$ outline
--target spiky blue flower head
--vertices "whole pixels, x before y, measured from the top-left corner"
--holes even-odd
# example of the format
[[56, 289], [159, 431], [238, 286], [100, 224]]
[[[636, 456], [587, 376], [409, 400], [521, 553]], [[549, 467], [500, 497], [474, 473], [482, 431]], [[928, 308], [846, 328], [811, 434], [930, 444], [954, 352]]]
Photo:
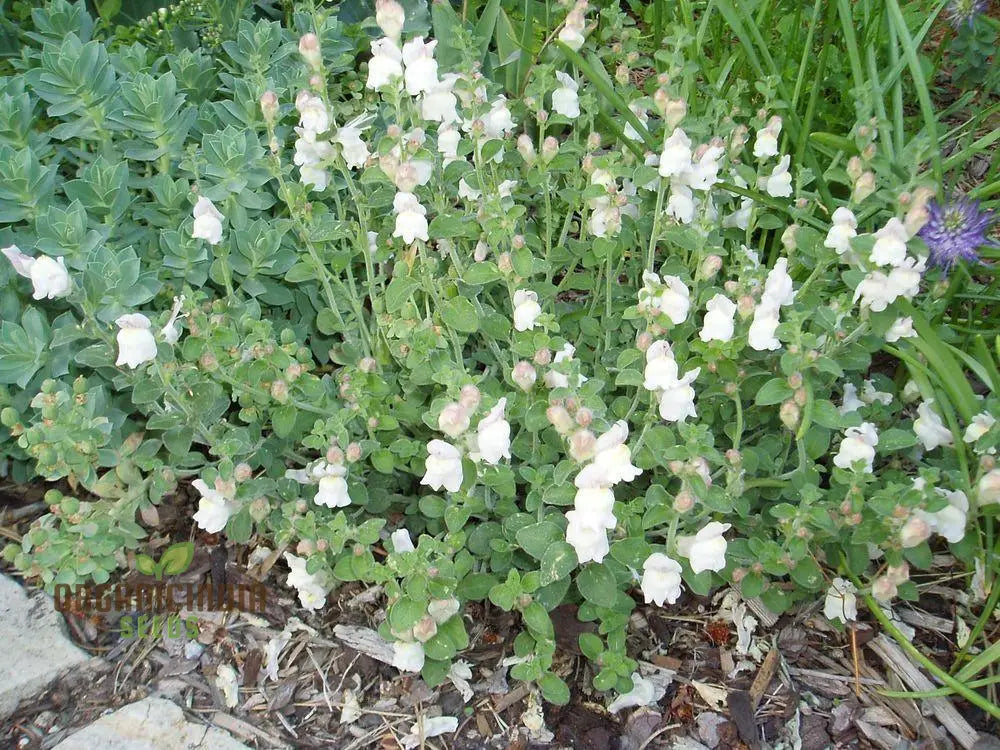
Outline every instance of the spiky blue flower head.
[[965, 24], [972, 27], [977, 17], [985, 11], [989, 3], [989, 0], [953, 0], [949, 3], [948, 10], [948, 14], [949, 20], [954, 29], [957, 31]]
[[933, 200], [928, 205], [929, 219], [917, 235], [924, 240], [930, 252], [930, 263], [949, 269], [957, 261], [964, 260], [974, 263], [979, 261], [978, 249], [983, 246], [996, 244], [987, 237], [990, 227], [997, 217], [992, 210], [980, 210], [978, 201], [961, 197], [943, 205]]

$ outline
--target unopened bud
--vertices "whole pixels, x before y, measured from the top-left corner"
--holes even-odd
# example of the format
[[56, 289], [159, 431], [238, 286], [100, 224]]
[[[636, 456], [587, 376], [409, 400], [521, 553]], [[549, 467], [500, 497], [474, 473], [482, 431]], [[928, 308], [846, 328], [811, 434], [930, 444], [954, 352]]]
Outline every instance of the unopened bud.
[[459, 402], [462, 406], [470, 411], [476, 410], [481, 400], [481, 392], [475, 385], [467, 384], [461, 389]]
[[699, 268], [699, 275], [700, 279], [707, 280], [712, 279], [718, 273], [722, 266], [722, 258], [718, 255], [713, 254], [706, 257], [702, 262]]
[[426, 642], [435, 636], [437, 632], [437, 624], [433, 618], [429, 615], [425, 615], [413, 626], [413, 634], [416, 639], [421, 642]]
[[636, 339], [636, 347], [641, 351], [645, 352], [650, 347], [654, 340], [653, 336], [648, 331], [644, 331], [639, 333]]
[[251, 478], [252, 474], [252, 469], [248, 463], [241, 462], [234, 468], [234, 477], [237, 482], [243, 482]]
[[270, 393], [273, 398], [280, 403], [284, 403], [288, 400], [289, 394], [287, 383], [283, 380], [274, 380], [271, 386]]
[[505, 252], [500, 254], [497, 260], [497, 265], [500, 272], [507, 275], [513, 271], [512, 260], [509, 252]]
[[544, 139], [542, 146], [542, 159], [547, 162], [552, 160], [555, 157], [559, 150], [559, 143], [556, 138], [552, 136], [549, 136]]
[[805, 405], [808, 400], [808, 393], [805, 388], [797, 388], [793, 395], [793, 399], [796, 404], [801, 407], [805, 406]]
[[630, 71], [627, 65], [622, 63], [617, 66], [615, 73], [616, 82], [623, 86], [629, 83], [630, 77]]
[[886, 603], [891, 601], [898, 594], [897, 584], [887, 576], [881, 576], [872, 583], [871, 591], [874, 598], [879, 601]]
[[534, 145], [530, 136], [526, 134], [521, 134], [517, 139], [517, 151], [525, 162], [529, 165], [533, 164], [537, 156]]
[[741, 318], [749, 317], [754, 311], [755, 305], [753, 297], [749, 295], [741, 295], [737, 301], [737, 309]]
[[395, 0], [376, 0], [375, 9], [375, 15], [376, 23], [386, 36], [395, 40], [399, 40], [405, 19], [405, 15], [403, 7]]
[[362, 447], [356, 442], [352, 442], [348, 444], [345, 454], [346, 460], [351, 463], [354, 463], [360, 460], [362, 455]]
[[453, 402], [444, 407], [439, 415], [438, 422], [438, 426], [441, 431], [450, 437], [454, 438], [459, 436], [467, 430], [470, 424], [469, 414], [465, 407], [459, 403]]
[[601, 135], [598, 131], [593, 131], [588, 135], [587, 142], [587, 147], [592, 150], [600, 149], [601, 143]]
[[685, 513], [691, 510], [695, 504], [695, 497], [689, 490], [684, 489], [675, 496], [673, 504], [673, 509], [679, 513]]
[[664, 103], [663, 116], [669, 130], [671, 130], [678, 126], [687, 114], [687, 105], [685, 99], [669, 99]]
[[582, 427], [587, 427], [593, 422], [593, 414], [591, 410], [585, 407], [582, 407], [576, 412], [575, 416], [576, 422]]
[[263, 93], [260, 98], [260, 105], [263, 116], [266, 122], [271, 123], [275, 121], [278, 112], [279, 106], [277, 95], [272, 91], [268, 90]]
[[864, 166], [861, 160], [858, 156], [853, 156], [848, 161], [846, 168], [846, 172], [852, 181], [856, 181], [861, 176], [864, 171]]
[[523, 391], [527, 392], [532, 389], [537, 379], [537, 372], [530, 362], [522, 360], [515, 364], [512, 373], [512, 379]]
[[790, 224], [784, 231], [781, 237], [781, 241], [783, 246], [788, 253], [797, 248], [797, 234], [800, 228], [798, 224]]
[[905, 548], [911, 548], [919, 545], [930, 537], [931, 530], [927, 522], [921, 518], [914, 516], [909, 519], [900, 530], [900, 543]]
[[547, 409], [546, 416], [548, 420], [560, 434], [567, 434], [573, 427], [573, 420], [569, 413], [564, 407], [556, 406], [552, 406]]
[[780, 419], [787, 429], [791, 430], [795, 430], [799, 423], [800, 413], [800, 408], [794, 401], [788, 400], [783, 403], [779, 412]]
[[851, 200], [858, 203], [863, 201], [875, 191], [876, 187], [876, 178], [873, 172], [868, 171], [863, 173], [855, 182]]
[[364, 373], [370, 374], [375, 372], [377, 365], [376, 360], [371, 357], [364, 357], [359, 362], [358, 368]]
[[299, 51], [303, 58], [309, 66], [317, 70], [322, 66], [322, 57], [319, 39], [316, 34], [311, 32], [303, 35], [299, 41]]
[[737, 467], [742, 463], [742, 456], [741, 452], [735, 449], [728, 449], [725, 454], [726, 459], [732, 466]]
[[[569, 448], [569, 453], [574, 460], [580, 463], [587, 461], [596, 455], [596, 437], [591, 431], [584, 429], [576, 431], [570, 439]], [[560, 407], [551, 407], [555, 409]]]
[[891, 565], [887, 567], [885, 575], [897, 586], [908, 581], [910, 576], [909, 566], [907, 562], [903, 561], [900, 565], [896, 566]]
[[489, 247], [483, 240], [479, 240], [474, 249], [473, 257], [476, 262], [484, 262], [488, 256], [489, 251]]
[[545, 366], [551, 363], [552, 359], [552, 352], [547, 348], [541, 348], [536, 351], [533, 358], [536, 365]]
[[313, 541], [304, 539], [299, 541], [296, 547], [296, 551], [299, 555], [306, 556], [313, 554], [315, 551], [315, 545]]

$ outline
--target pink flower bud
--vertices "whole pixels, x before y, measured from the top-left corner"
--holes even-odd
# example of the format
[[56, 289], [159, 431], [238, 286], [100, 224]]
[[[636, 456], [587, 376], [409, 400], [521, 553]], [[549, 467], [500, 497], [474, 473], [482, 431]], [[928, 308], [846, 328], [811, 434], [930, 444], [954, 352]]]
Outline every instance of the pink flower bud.
[[567, 434], [573, 427], [573, 420], [569, 413], [564, 407], [558, 406], [552, 406], [547, 409], [546, 414], [548, 420], [556, 429], [561, 434]]
[[706, 257], [702, 262], [699, 269], [700, 278], [706, 280], [714, 278], [722, 266], [722, 260], [720, 256], [714, 254]]
[[930, 537], [931, 530], [927, 522], [918, 517], [914, 516], [909, 519], [900, 531], [900, 543], [905, 548], [911, 548], [919, 545]]
[[862, 175], [864, 168], [862, 161], [858, 156], [852, 156], [848, 161], [846, 167], [846, 171], [851, 180], [855, 181]]
[[460, 394], [460, 402], [463, 407], [471, 411], [477, 408], [481, 400], [481, 395], [480, 390], [474, 385], [468, 384], [462, 387]]
[[523, 391], [527, 392], [532, 389], [537, 379], [537, 374], [535, 368], [527, 360], [520, 360], [514, 367], [512, 373], [512, 379]]
[[874, 192], [876, 188], [876, 179], [873, 172], [868, 171], [859, 176], [855, 182], [852, 197], [853, 202], [860, 202], [864, 200]]
[[677, 127], [687, 114], [687, 105], [685, 100], [681, 99], [668, 99], [664, 104], [663, 115], [668, 128], [671, 130]]
[[689, 490], [685, 489], [676, 495], [673, 504], [673, 509], [679, 513], [685, 513], [691, 510], [695, 504], [695, 499], [693, 494]]
[[354, 463], [361, 459], [362, 453], [362, 447], [356, 442], [352, 442], [348, 444], [346, 451], [346, 458], [349, 463]]
[[545, 366], [551, 363], [552, 359], [551, 349], [543, 348], [536, 351], [533, 359], [536, 365]]
[[587, 427], [593, 422], [593, 413], [589, 408], [581, 407], [577, 412], [575, 416], [576, 422], [582, 427]]
[[798, 425], [800, 416], [800, 408], [794, 401], [788, 400], [783, 403], [779, 411], [780, 419], [787, 429], [794, 431]]
[[890, 602], [898, 593], [897, 585], [892, 579], [887, 576], [881, 576], [872, 583], [871, 591], [874, 598], [881, 602]]
[[322, 64], [322, 56], [319, 39], [316, 34], [311, 32], [303, 35], [299, 41], [299, 51], [303, 58], [309, 66], [315, 69], [319, 69]]
[[280, 403], [284, 403], [288, 400], [289, 394], [287, 382], [279, 379], [272, 383], [270, 391], [273, 398]]
[[[594, 457], [596, 453], [596, 438], [592, 432], [586, 429], [582, 429], [575, 432], [570, 439], [569, 452], [572, 458], [577, 462], [582, 463]], [[551, 407], [555, 409], [559, 407]]]
[[279, 105], [277, 95], [272, 91], [268, 90], [263, 93], [260, 98], [260, 105], [263, 116], [266, 122], [273, 123], [278, 113]]
[[517, 149], [523, 160], [529, 165], [533, 164], [537, 156], [534, 145], [529, 135], [522, 133], [517, 139]]
[[468, 411], [461, 403], [453, 402], [444, 407], [439, 415], [438, 422], [438, 426], [440, 430], [450, 437], [454, 438], [459, 436], [467, 430], [470, 424], [470, 420]]
[[375, 15], [376, 23], [386, 36], [392, 39], [399, 40], [405, 19], [405, 13], [403, 7], [395, 0], [376, 0], [375, 8], [376, 12]]
[[547, 162], [552, 160], [559, 151], [559, 144], [556, 138], [552, 136], [547, 136], [543, 142], [542, 149], [542, 157]]
[[241, 462], [234, 468], [234, 477], [237, 482], [243, 482], [251, 478], [252, 474], [252, 469], [248, 463]]

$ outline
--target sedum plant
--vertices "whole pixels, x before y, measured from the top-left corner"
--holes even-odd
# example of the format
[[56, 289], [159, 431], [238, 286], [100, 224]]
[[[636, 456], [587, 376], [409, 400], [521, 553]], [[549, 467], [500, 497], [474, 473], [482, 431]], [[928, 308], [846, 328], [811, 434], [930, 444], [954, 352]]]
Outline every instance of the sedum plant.
[[[592, 12], [583, 1], [570, 9], [551, 43], [553, 54], [531, 67], [520, 100], [480, 73], [480, 38], [443, 4], [435, 5], [436, 40], [410, 26], [401, 5], [378, 0], [374, 20], [351, 30], [322, 9], [294, 15], [294, 27], [244, 21], [219, 57], [183, 52], [153, 60], [142, 46], [107, 48], [80, 9], [60, 0], [34, 13], [37, 32], [0, 88], [0, 212], [6, 264], [0, 270], [0, 373], [4, 446], [13, 476], [62, 480], [88, 500], [52, 493], [50, 511], [4, 557], [46, 585], [106, 579], [144, 536], [138, 523], [183, 482], [200, 495], [192, 524], [209, 533], [282, 551], [302, 607], [318, 611], [342, 581], [382, 584], [386, 596], [382, 635], [394, 643], [395, 665], [440, 683], [469, 641], [463, 609], [477, 600], [520, 613], [511, 673], [557, 703], [568, 701], [549, 612], [566, 602], [599, 628], [579, 638], [597, 689], [628, 693], [639, 679], [625, 645], [629, 617], [639, 601], [663, 607], [729, 582], [776, 612], [822, 595], [831, 620], [854, 620], [861, 586], [884, 606], [919, 595], [908, 571], [930, 566], [932, 544], [944, 543], [984, 581], [984, 543], [973, 520], [1000, 499], [995, 395], [978, 398], [958, 365], [946, 391], [936, 388], [926, 365], [944, 347], [926, 320], [945, 302], [929, 291], [943, 275], [920, 232], [939, 205], [917, 168], [880, 178], [876, 130], [862, 122], [851, 135], [859, 155], [824, 172], [844, 200], [830, 203], [817, 190], [817, 175], [785, 152], [776, 99], [767, 85], [737, 110], [694, 86], [681, 42], [659, 52], [664, 72], [638, 85], [613, 55], [625, 108], [613, 118], [601, 113], [602, 92], [584, 83], [585, 48], [628, 37], [625, 17], [604, 10], [600, 40], [589, 39]], [[933, 243], [955, 229], [935, 218]]]

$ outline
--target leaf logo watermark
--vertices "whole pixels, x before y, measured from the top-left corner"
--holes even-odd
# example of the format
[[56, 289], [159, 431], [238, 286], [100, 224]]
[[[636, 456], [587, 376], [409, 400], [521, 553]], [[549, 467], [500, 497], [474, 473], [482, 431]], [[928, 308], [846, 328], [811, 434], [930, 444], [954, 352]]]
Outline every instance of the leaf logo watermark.
[[136, 556], [136, 569], [141, 573], [152, 576], [158, 581], [162, 581], [164, 575], [178, 575], [186, 571], [192, 562], [194, 554], [194, 543], [189, 541], [172, 544], [162, 554], [158, 563], [150, 555], [140, 554]]

